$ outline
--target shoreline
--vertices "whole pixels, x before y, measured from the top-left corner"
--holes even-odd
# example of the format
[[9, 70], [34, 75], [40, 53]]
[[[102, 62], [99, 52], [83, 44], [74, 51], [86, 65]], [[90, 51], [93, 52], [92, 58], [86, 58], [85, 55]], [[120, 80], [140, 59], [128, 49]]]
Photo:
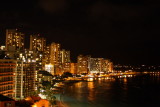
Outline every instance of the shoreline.
[[[84, 78], [80, 80], [65, 80], [61, 82], [65, 84], [63, 87], [62, 85], [63, 89], [62, 88], [63, 92], [62, 90], [60, 93], [55, 94], [56, 100], [56, 105], [52, 106], [55, 107], [69, 107], [62, 99], [63, 94], [64, 95], [64, 89], [66, 84], [73, 84], [79, 82], [91, 82], [86, 80], [88, 78]], [[113, 77], [118, 76], [120, 75], [109, 75], [106, 77]], [[132, 75], [136, 75], [138, 73], [133, 72], [135, 73], [132, 73]], [[105, 78], [103, 77], [91, 77], [94, 78]], [[131, 73], [126, 74], [128, 75]], [[91, 78], [90, 76], [89, 78]]]
[[64, 87], [66, 86], [62, 86], [63, 88], [63, 90], [59, 93], [55, 94], [56, 100], [56, 105], [52, 106], [55, 107], [69, 107], [62, 99], [63, 94], [64, 96]]
[[[93, 98], [100, 98], [100, 100], [103, 96], [103, 99], [108, 98], [110, 102], [108, 103], [109, 107], [111, 107], [115, 106], [115, 100], [113, 100], [113, 98], [108, 97], [108, 95], [113, 96], [117, 96], [115, 97], [119, 100], [116, 100], [117, 104], [116, 106], [117, 106], [119, 102], [123, 104], [119, 105], [120, 107], [124, 107], [123, 102], [119, 96], [113, 91], [111, 90], [117, 90], [121, 92], [121, 91], [124, 92], [120, 94], [125, 95], [126, 91], [126, 87], [125, 89], [124, 85], [127, 82], [125, 78], [127, 77], [123, 77], [121, 77], [125, 79], [123, 80], [121, 79], [118, 79], [121, 81], [114, 81], [114, 82], [109, 80], [109, 83], [107, 79], [103, 79], [107, 82], [98, 82], [95, 84], [93, 83], [94, 86], [90, 87], [88, 87], [89, 86], [84, 84], [92, 84], [92, 82], [83, 82], [83, 86], [87, 86], [88, 88], [83, 88], [80, 90], [85, 90], [83, 91], [75, 91], [75, 92], [73, 91], [77, 89], [81, 86], [77, 86], [73, 88], [72, 88], [64, 93], [62, 93], [66, 90], [64, 89], [68, 90], [64, 87], [67, 85], [63, 86], [63, 90], [56, 99], [57, 101], [57, 105], [52, 107], [86, 107], [96, 107], [101, 106], [99, 107], [104, 107], [108, 104], [104, 101], [102, 100], [101, 99], [99, 103], [98, 100], [94, 99], [92, 100], [94, 101], [87, 100], [90, 98], [85, 96], [88, 96], [90, 92], [91, 92], [91, 95], [94, 91], [94, 93], [99, 92], [96, 94], [92, 94], [94, 95]], [[134, 77], [127, 83], [132, 83], [130, 84], [132, 85], [127, 85], [127, 90], [131, 90], [127, 92], [130, 92], [130, 94], [128, 94], [130, 98], [135, 97], [135, 94], [138, 92], [141, 92], [143, 88], [139, 82], [141, 83], [142, 82], [143, 84], [143, 77], [142, 79], [139, 79], [139, 77], [141, 77], [138, 72], [138, 76]], [[125, 96], [124, 100], [128, 101], [124, 104], [130, 105], [131, 107], [132, 103], [130, 102], [134, 101], [131, 99], [127, 100]], [[78, 102], [76, 98], [73, 98], [77, 96], [76, 95], [82, 95], [83, 93], [82, 99], [81, 96], [78, 98], [80, 98]], [[108, 88], [107, 89], [102, 87], [106, 86], [113, 86]], [[118, 85], [116, 87], [113, 85], [111, 85], [116, 83], [120, 85]], [[142, 76], [144, 77], [146, 73], [142, 73]], [[147, 78], [147, 80], [154, 80], [151, 78]], [[136, 106], [139, 107], [141, 107], [137, 104], [139, 103], [135, 103]], [[108, 94], [103, 94], [103, 92], [108, 92]], [[138, 98], [140, 97], [136, 97], [139, 100], [135, 100], [137, 101], [142, 100]], [[101, 89], [103, 89], [103, 91], [101, 92], [98, 91]], [[138, 79], [138, 81], [136, 81], [136, 85], [134, 80], [137, 80], [137, 77]], [[93, 92], [89, 91], [88, 89], [91, 89], [92, 91]], [[132, 78], [132, 76], [130, 76], [127, 78]], [[75, 83], [71, 82], [71, 85]], [[106, 85], [106, 83], [108, 84], [112, 84], [110, 85]], [[136, 93], [134, 93], [132, 95], [132, 91]], [[145, 95], [143, 92], [142, 95], [145, 96]], [[103, 95], [102, 97], [99, 95]], [[132, 84], [133, 81], [134, 84]], [[87, 98], [86, 99], [86, 100], [83, 99]], [[155, 85], [157, 86], [156, 83]], [[154, 74], [153, 76], [155, 76]], [[80, 82], [82, 82], [81, 80]], [[67, 84], [69, 84], [68, 82]], [[123, 84], [121, 83], [125, 83]], [[149, 83], [148, 85], [150, 85]], [[149, 88], [148, 90], [150, 90]], [[152, 104], [151, 102], [150, 104]], [[152, 78], [152, 75], [151, 76]], [[119, 87], [120, 86], [122, 87]], [[105, 91], [106, 90], [108, 91]]]
[[52, 106], [55, 107], [69, 107], [67, 106], [66, 106], [64, 102], [62, 101], [61, 96], [62, 98], [62, 93], [54, 95], [56, 96], [56, 105]]
[[55, 94], [56, 100], [56, 105], [52, 106], [55, 107], [71, 107], [69, 105], [64, 102], [64, 98], [62, 101], [62, 97], [66, 94], [64, 93], [66, 85], [68, 86], [68, 84], [73, 84], [79, 82], [81, 82], [81, 80], [76, 81], [78, 80], [71, 80], [69, 81], [65, 81], [61, 82], [65, 84], [64, 85], [60, 87], [63, 87], [60, 93]]

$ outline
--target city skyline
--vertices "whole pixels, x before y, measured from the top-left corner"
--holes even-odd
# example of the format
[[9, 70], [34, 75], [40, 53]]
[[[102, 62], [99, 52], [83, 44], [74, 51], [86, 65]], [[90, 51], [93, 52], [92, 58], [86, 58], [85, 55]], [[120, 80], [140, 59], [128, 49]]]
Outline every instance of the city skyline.
[[160, 1], [156, 0], [24, 0], [5, 0], [0, 2], [0, 107], [66, 107], [125, 107], [146, 107], [159, 106], [160, 86], [160, 66], [159, 62], [160, 58], [160, 50], [159, 46], [160, 34], [159, 29], [160, 31]]
[[[108, 59], [102, 58], [93, 58], [90, 56], [85, 56], [81, 55], [77, 57], [77, 63], [75, 63], [71, 62], [70, 57], [71, 59], [70, 52], [70, 51], [61, 48], [61, 44], [53, 42], [50, 44], [46, 44], [46, 39], [38, 34], [39, 35], [30, 35], [29, 47], [31, 48], [27, 49], [24, 47], [25, 43], [25, 33], [22, 33], [20, 30], [16, 29], [6, 29], [6, 39], [5, 46], [0, 46], [0, 88], [1, 94], [7, 96], [16, 100], [21, 100], [27, 98], [27, 97], [32, 95], [35, 90], [39, 93], [40, 93], [44, 91], [43, 89], [40, 90], [38, 89], [43, 87], [42, 82], [47, 81], [56, 84], [51, 80], [61, 78], [59, 77], [65, 78], [68, 73], [71, 77], [75, 78], [78, 75], [92, 75], [90, 76], [99, 75], [104, 75], [108, 73], [114, 73], [113, 67], [113, 63]], [[54, 91], [50, 87], [49, 91], [50, 90]], [[43, 73], [40, 72], [43, 71]], [[46, 77], [43, 76], [45, 75]], [[42, 79], [44, 78], [45, 80]], [[38, 84], [40, 83], [41, 85]]]
[[12, 28], [19, 28], [23, 30], [26, 35], [35, 34], [39, 33], [46, 38], [49, 43], [56, 42], [62, 44], [63, 48], [71, 51], [72, 60], [76, 61], [76, 57], [80, 54], [91, 55], [94, 57], [105, 57], [111, 59], [114, 63], [127, 64], [158, 64], [160, 58], [159, 53], [160, 55], [159, 45], [159, 19], [158, 10], [160, 10], [159, 6], [159, 2], [154, 0], [146, 0], [145, 2], [141, 0], [137, 1], [115, 1], [107, 1], [107, 2], [103, 0], [99, 1], [93, 0], [86, 1], [82, 0], [81, 1], [51, 0], [40, 0], [32, 2], [30, 1], [24, 2], [16, 1], [8, 3], [4, 1], [1, 5], [0, 10], [1, 14], [0, 21], [1, 22], [0, 27], [1, 27], [0, 32], [1, 38], [0, 45], [4, 44], [5, 36], [5, 29]]

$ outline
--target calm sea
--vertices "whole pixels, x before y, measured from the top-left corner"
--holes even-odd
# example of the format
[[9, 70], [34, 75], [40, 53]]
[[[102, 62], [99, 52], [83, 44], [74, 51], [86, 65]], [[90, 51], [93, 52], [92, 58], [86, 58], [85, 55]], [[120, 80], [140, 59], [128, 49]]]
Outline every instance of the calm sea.
[[65, 90], [64, 94], [62, 97], [62, 101], [70, 107], [160, 107], [160, 74], [156, 73], [157, 74], [153, 73], [154, 74], [151, 74], [131, 75], [122, 77], [118, 76], [113, 78], [107, 79], [109, 78], [100, 78], [91, 82], [79, 82], [66, 87]]

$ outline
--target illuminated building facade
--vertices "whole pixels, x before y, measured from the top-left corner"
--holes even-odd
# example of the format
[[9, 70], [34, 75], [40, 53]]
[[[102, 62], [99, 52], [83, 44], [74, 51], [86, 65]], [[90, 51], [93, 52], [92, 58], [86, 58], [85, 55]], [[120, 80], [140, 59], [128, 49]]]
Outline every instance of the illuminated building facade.
[[46, 39], [42, 37], [38, 34], [39, 35], [31, 35], [30, 38], [30, 51], [34, 51], [34, 52], [36, 55], [35, 59], [36, 57], [36, 64], [38, 67], [39, 68], [35, 70], [43, 70], [41, 69], [45, 67], [45, 58], [46, 44]]
[[60, 51], [60, 67], [63, 69], [61, 71], [63, 72], [60, 72], [60, 75], [65, 72], [70, 72], [71, 70], [70, 56], [70, 51], [67, 51], [63, 49], [63, 50]]
[[39, 53], [35, 53], [34, 51], [26, 50], [18, 55], [20, 56], [16, 58], [21, 61], [22, 61], [21, 66], [22, 68], [23, 66], [23, 77], [20, 78], [23, 78], [23, 88], [22, 86], [23, 90], [22, 88], [23, 92], [23, 96], [20, 97], [23, 98], [24, 98], [31, 95], [32, 92], [37, 89], [36, 81], [37, 79], [37, 72], [38, 70], [42, 70], [42, 62], [41, 64], [42, 59], [42, 55]]
[[17, 62], [16, 66], [17, 64], [16, 68], [15, 79], [15, 99], [20, 100], [24, 98], [23, 92], [24, 94], [24, 88], [23, 90], [24, 86], [23, 88], [23, 81], [24, 83], [23, 79], [24, 75], [23, 68], [23, 62], [21, 61], [17, 61]]
[[31, 35], [30, 38], [30, 50], [35, 51], [44, 51], [46, 47], [46, 39], [42, 37], [39, 36], [41, 35]]
[[50, 63], [54, 65], [59, 65], [60, 61], [60, 44], [56, 43], [52, 43], [51, 45], [50, 52]]
[[62, 73], [70, 70], [70, 63], [69, 65], [70, 61], [70, 51], [67, 51], [63, 49], [61, 51], [60, 44], [58, 43], [51, 43], [51, 45], [46, 47], [46, 49], [44, 53], [44, 57], [43, 62], [45, 65], [45, 70], [49, 72], [53, 75], [61, 75]]
[[79, 55], [77, 61], [77, 73], [79, 74], [84, 73], [88, 73], [89, 72], [88, 63], [90, 56], [87, 56]]
[[44, 66], [43, 65], [43, 53], [37, 53], [36, 56], [36, 70], [42, 70]]
[[[83, 73], [88, 74], [98, 74], [96, 73], [101, 74], [103, 74], [111, 72], [113, 72], [113, 64], [114, 63], [110, 62], [110, 60], [102, 58], [91, 58], [91, 56], [87, 56], [79, 55], [77, 61], [77, 74], [85, 74]], [[72, 71], [70, 72], [74, 72], [72, 69], [74, 69], [73, 66], [75, 66], [71, 64], [71, 68]]]
[[0, 59], [0, 94], [7, 96], [11, 98], [14, 98], [15, 92], [15, 80], [14, 80], [17, 66], [16, 63], [16, 61], [15, 60], [7, 59]]
[[68, 62], [67, 64], [67, 62], [63, 64], [63, 72], [70, 72], [71, 70], [71, 63]]
[[[90, 58], [89, 63], [89, 70], [90, 72], [88, 73], [93, 73], [94, 74], [98, 73], [102, 74], [105, 73], [109, 73], [111, 69], [111, 65], [109, 64], [113, 63], [108, 60], [103, 58]], [[112, 70], [113, 72], [113, 69]]]
[[60, 58], [61, 60], [60, 55], [60, 44], [56, 43], [51, 43], [50, 50], [50, 64], [54, 65], [53, 66], [51, 73], [52, 75], [56, 75], [61, 74], [61, 69], [62, 69], [60, 65], [61, 65], [61, 63]]
[[71, 69], [70, 73], [75, 74], [77, 74], [77, 63], [71, 63]]
[[51, 46], [49, 45], [50, 46], [46, 46], [46, 48], [44, 52], [44, 56], [43, 61], [44, 65], [49, 64], [50, 64], [50, 58]]
[[90, 58], [89, 63], [89, 67], [90, 73], [99, 73], [104, 72], [105, 66], [106, 68], [105, 63], [103, 58]]
[[6, 32], [6, 50], [23, 50], [24, 48], [24, 34], [20, 32], [16, 29], [7, 29]]
[[32, 91], [37, 89], [36, 83], [37, 75], [36, 76], [37, 72], [37, 68], [38, 69], [42, 67], [38, 65], [36, 61], [36, 56], [37, 54], [32, 51], [26, 50], [25, 50], [21, 52], [17, 51], [15, 51], [14, 54], [7, 53], [8, 56], [16, 60], [17, 62], [16, 68], [17, 68], [16, 72], [15, 73], [15, 92], [16, 90], [15, 98], [19, 100], [20, 100], [30, 95], [31, 95]]
[[70, 62], [70, 51], [67, 51], [63, 49], [63, 50], [60, 51], [60, 55], [61, 63], [64, 64], [62, 63], [66, 63]]
[[52, 64], [45, 64], [45, 71], [48, 71], [50, 74], [52, 72], [53, 66]]
[[24, 98], [25, 98], [31, 95], [34, 90], [36, 90], [36, 77], [37, 73], [35, 72], [35, 68], [36, 64], [31, 62], [29, 63], [25, 62], [27, 63], [23, 63], [23, 69], [24, 75], [23, 79], [24, 83], [23, 82], [23, 87], [24, 93], [23, 91]]
[[109, 62], [108, 66], [109, 64], [108, 68], [109, 72], [113, 72], [113, 62]]

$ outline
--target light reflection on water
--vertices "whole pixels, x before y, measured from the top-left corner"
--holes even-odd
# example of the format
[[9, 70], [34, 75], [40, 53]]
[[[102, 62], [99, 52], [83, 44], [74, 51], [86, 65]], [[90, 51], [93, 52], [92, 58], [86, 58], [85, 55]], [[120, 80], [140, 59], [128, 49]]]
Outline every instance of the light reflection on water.
[[65, 91], [65, 96], [63, 96], [63, 101], [71, 107], [145, 107], [160, 106], [159, 101], [160, 103], [160, 75], [158, 74], [146, 74], [144, 75], [130, 76], [116, 77], [108, 79], [106, 78], [102, 78], [96, 79], [92, 82], [80, 82], [76, 83], [71, 86], [67, 87]]

